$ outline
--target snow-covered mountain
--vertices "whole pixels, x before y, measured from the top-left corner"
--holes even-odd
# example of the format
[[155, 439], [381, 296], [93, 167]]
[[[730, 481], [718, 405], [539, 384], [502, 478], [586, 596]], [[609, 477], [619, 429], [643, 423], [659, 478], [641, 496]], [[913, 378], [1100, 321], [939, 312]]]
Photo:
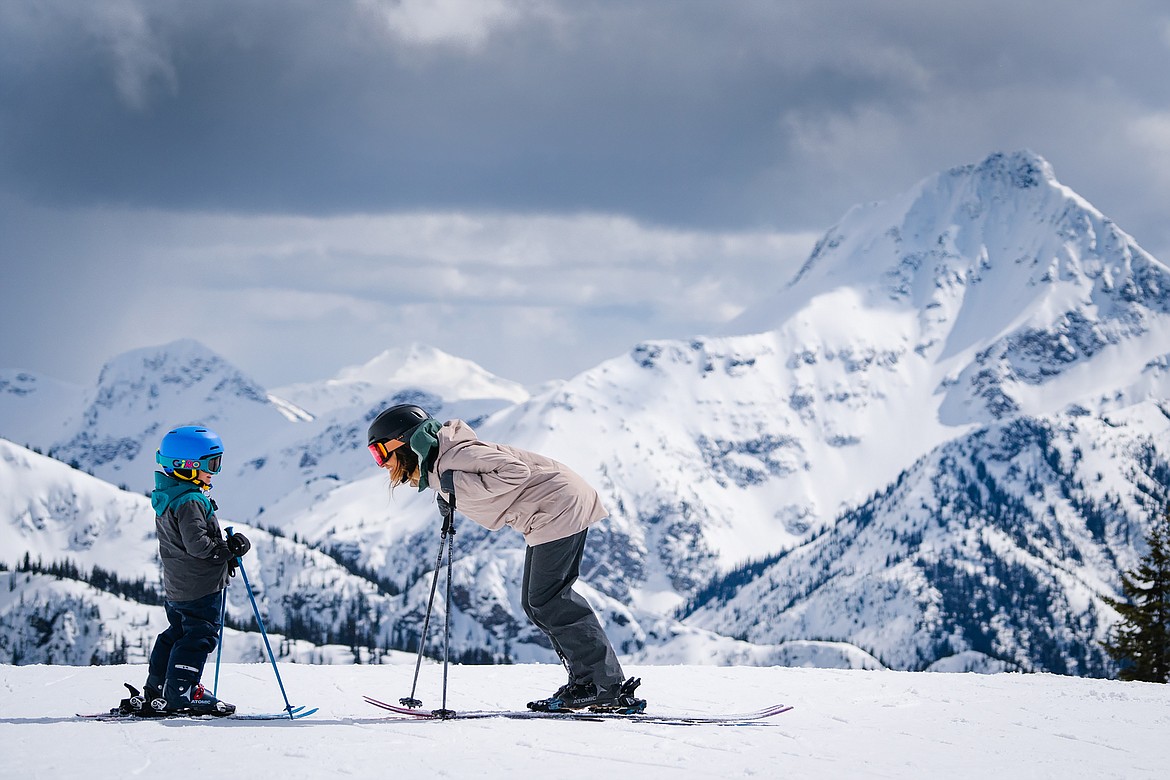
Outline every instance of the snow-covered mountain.
[[982, 670], [1022, 669], [1097, 676], [1107, 674], [1110, 664], [1100, 645], [1117, 616], [1101, 597], [1115, 595], [1117, 570], [1134, 568], [1145, 522], [1170, 503], [1170, 466], [1164, 446], [1170, 431], [1170, 407], [1143, 404], [1102, 417], [1072, 414], [1050, 418], [1019, 417], [987, 426], [940, 446], [902, 473], [891, 486], [841, 517], [833, 527], [806, 544], [732, 573], [706, 587], [688, 607], [686, 623], [753, 642], [776, 643], [795, 637], [844, 639], [869, 651], [885, 665], [906, 669], [933, 668], [942, 659], [963, 658], [963, 668]]
[[[161, 585], [153, 511], [146, 496], [129, 493], [64, 464], [0, 439], [0, 544], [10, 580], [0, 597], [0, 655], [5, 661], [63, 663], [146, 659], [156, 634], [167, 626], [159, 601]], [[356, 603], [355, 594], [379, 605], [354, 622], [363, 628], [387, 608], [374, 585], [321, 554], [251, 527], [239, 526], [255, 543], [257, 556], [246, 565], [257, 568], [253, 581], [264, 612], [285, 627], [293, 620], [316, 621], [322, 628], [320, 645], [338, 638], [347, 618], [331, 605]], [[230, 590], [229, 614], [238, 625], [250, 625], [252, 612], [245, 594], [237, 587]], [[261, 643], [257, 635], [236, 643], [232, 658], [255, 658]], [[311, 643], [292, 644], [284, 654], [308, 656]]]
[[[51, 660], [85, 663], [94, 658], [142, 657], [160, 626], [138, 631], [150, 610], [122, 605], [129, 581], [150, 606], [158, 581], [153, 515], [144, 493], [153, 485], [154, 451], [163, 432], [176, 425], [194, 421], [214, 427], [226, 441], [225, 472], [215, 479], [221, 522], [245, 529], [254, 542], [253, 578], [263, 610], [277, 628], [322, 645], [359, 638], [373, 648], [407, 644], [412, 625], [422, 625], [417, 593], [404, 593], [426, 567], [420, 555], [392, 582], [361, 566], [352, 540], [326, 527], [301, 532], [317, 546], [283, 538], [284, 519], [264, 509], [293, 495], [299, 508], [314, 505], [320, 495], [363, 474], [383, 474], [372, 467], [365, 445], [365, 427], [388, 404], [409, 400], [474, 421], [510, 402], [519, 387], [491, 377], [479, 367], [434, 350], [414, 349], [399, 353], [443, 397], [398, 382], [366, 383], [367, 404], [335, 408], [316, 416], [266, 391], [223, 358], [190, 340], [124, 354], [106, 363], [94, 389], [74, 388], [24, 372], [11, 372], [0, 399], [0, 425], [54, 456], [53, 460], [1, 439], [0, 566], [24, 569], [24, 586], [0, 607], [0, 617], [12, 641], [0, 647], [28, 662]], [[243, 626], [249, 624], [250, 607], [237, 587], [228, 612]], [[57, 426], [39, 426], [28, 421], [52, 410]], [[281, 652], [309, 657], [297, 643], [286, 643]], [[387, 353], [374, 363], [393, 376]], [[482, 646], [477, 632], [467, 629], [468, 645]], [[310, 657], [335, 658], [338, 651], [327, 648]], [[69, 575], [62, 582], [43, 572], [63, 570]], [[73, 627], [89, 621], [84, 642]], [[452, 383], [449, 389], [435, 384], [442, 375]], [[384, 502], [385, 486], [371, 492]], [[94, 585], [93, 566], [103, 571]], [[434, 509], [415, 500], [428, 515]], [[459, 391], [473, 387], [475, 398]], [[133, 532], [134, 545], [121, 537]]]
[[250, 442], [270, 440], [281, 430], [293, 424], [255, 381], [201, 344], [191, 340], [181, 340], [160, 347], [137, 349], [106, 362], [95, 385], [86, 391], [82, 407], [66, 417], [66, 431], [57, 439], [48, 443], [51, 456], [75, 465], [109, 482], [143, 492], [153, 487], [154, 456], [159, 441], [169, 428], [185, 424], [202, 423], [223, 432], [227, 450], [236, 450]]
[[522, 385], [497, 377], [471, 361], [453, 356], [429, 346], [414, 343], [405, 347], [389, 349], [362, 365], [343, 368], [335, 378], [323, 382], [295, 384], [274, 389], [273, 395], [288, 400], [318, 416], [341, 409], [358, 407], [366, 408], [396, 393], [408, 390], [430, 394], [441, 398], [447, 403], [466, 401], [490, 402], [484, 409], [492, 411], [526, 400], [529, 394]]
[[[1029, 152], [993, 155], [979, 164], [956, 168], [926, 180], [905, 195], [887, 202], [855, 207], [821, 239], [799, 274], [777, 295], [741, 316], [732, 326], [740, 332], [775, 330], [808, 348], [795, 357], [812, 368], [836, 359], [844, 372], [864, 370], [857, 360], [903, 366], [905, 372], [929, 365], [929, 376], [916, 376], [913, 384], [932, 395], [931, 416], [947, 427], [984, 422], [1016, 414], [1046, 414], [1077, 403], [1098, 410], [1166, 396], [1170, 383], [1164, 366], [1169, 345], [1170, 273], [1093, 206], [1056, 180], [1049, 163]], [[815, 369], [803, 372], [818, 390], [828, 385]]]
[[[908, 554], [898, 535], [913, 537], [925, 497], [913, 493], [888, 510], [889, 537], [875, 539], [867, 565], [856, 571], [830, 543], [875, 496], [915, 473], [937, 488], [925, 514], [954, 513], [947, 523], [993, 529], [995, 517], [959, 500], [966, 488], [944, 446], [981, 443], [969, 457], [992, 468], [1010, 449], [988, 445], [1013, 426], [1114, 432], [1113, 447], [1155, 464], [1167, 462], [1165, 439], [1154, 435], [1162, 415], [1155, 404], [1170, 397], [1170, 271], [1080, 197], [1056, 181], [1047, 162], [1022, 151], [942, 173], [891, 202], [855, 208], [825, 236], [795, 279], [733, 326], [746, 335], [648, 343], [488, 421], [484, 434], [544, 451], [574, 463], [602, 487], [614, 517], [604, 531], [593, 580], [615, 593], [627, 587], [635, 603], [664, 605], [696, 595], [701, 583], [742, 563], [786, 552], [792, 566], [726, 607], [736, 618], [689, 618], [687, 624], [762, 643], [809, 639], [849, 641], [898, 667], [920, 668], [975, 649], [968, 663], [1100, 672], [1104, 663], [1093, 643], [1113, 620], [1099, 598], [1113, 593], [1118, 568], [1132, 563], [1141, 535], [1133, 529], [1159, 507], [1141, 504], [1129, 484], [1135, 456], [1099, 465], [1108, 482], [1083, 465], [1016, 479], [983, 501], [993, 509], [1011, 493], [1036, 495], [1038, 479], [1051, 501], [1059, 484], [1085, 484], [1054, 525], [1043, 500], [1028, 505], [1029, 529], [1062, 537], [1105, 523], [1126, 531], [1095, 531], [1084, 544], [1040, 557], [1031, 575], [1068, 606], [1064, 616], [1012, 622], [1010, 599], [988, 607], [990, 625], [1013, 627], [943, 641], [937, 631], [958, 631], [956, 606], [941, 620], [928, 592], [905, 608], [906, 624], [883, 620], [882, 598], [860, 571], [898, 578], [886, 570]], [[823, 547], [827, 572], [799, 577], [803, 556]], [[856, 598], [841, 608], [832, 600], [848, 574], [857, 576]], [[1002, 587], [991, 562], [976, 591], [982, 595]], [[1056, 571], [1064, 554], [1085, 556], [1072, 578]], [[1166, 471], [1154, 465], [1151, 490], [1165, 503]], [[764, 591], [776, 593], [778, 618], [761, 608]], [[809, 615], [840, 617], [801, 623], [802, 599]], [[939, 576], [976, 553], [940, 564]], [[1121, 412], [1131, 413], [1134, 422], [1116, 431]], [[1088, 451], [1092, 434], [1080, 434], [1079, 451]], [[826, 604], [810, 600], [823, 587]]]
[[[422, 347], [388, 351], [364, 367], [342, 371], [342, 379], [285, 389], [294, 398], [334, 400], [308, 410], [289, 398], [270, 393], [236, 367], [195, 340], [179, 340], [165, 345], [135, 350], [116, 357], [105, 364], [94, 386], [80, 389], [26, 372], [8, 372], [0, 378], [0, 436], [36, 448], [114, 484], [143, 493], [153, 488], [154, 455], [161, 437], [174, 426], [196, 423], [211, 426], [224, 440], [227, 456], [216, 494], [235, 517], [248, 521], [262, 513], [265, 506], [290, 492], [310, 485], [310, 492], [350, 480], [370, 468], [362, 436], [370, 420], [388, 404], [404, 400], [420, 402], [451, 415], [474, 420], [526, 396], [518, 385], [497, 379], [473, 363]], [[422, 378], [418, 386], [406, 382], [412, 371]]]
[[745, 315], [736, 327], [765, 332], [644, 344], [488, 421], [484, 434], [553, 454], [576, 465], [602, 486], [613, 514], [605, 559], [633, 591], [661, 605], [690, 594], [709, 577], [739, 563], [791, 548], [832, 525], [840, 514], [888, 485], [925, 453], [986, 423], [1024, 414], [1100, 414], [1147, 400], [1170, 398], [1167, 351], [1170, 346], [1170, 272], [1080, 198], [1055, 181], [1047, 162], [1025, 151], [946, 172], [892, 202], [854, 209], [821, 241], [803, 270], [776, 297]]
[[148, 498], [126, 492], [57, 461], [0, 439], [0, 534], [0, 549], [4, 550], [4, 562], [11, 565], [25, 555], [45, 563], [71, 558], [87, 568], [98, 566], [127, 578], [158, 581], [154, 516]]
[[[430, 495], [390, 490], [364, 450], [367, 421], [390, 402], [417, 401], [439, 417], [471, 419], [482, 437], [546, 453], [573, 466], [599, 488], [612, 516], [591, 531], [581, 587], [598, 607], [620, 651], [636, 659], [997, 670], [1013, 667], [1098, 675], [1108, 668], [1096, 644], [1115, 617], [1102, 602], [1140, 553], [1144, 521], [1166, 504], [1170, 480], [1165, 425], [1170, 410], [1170, 271], [1084, 200], [1057, 181], [1047, 161], [1020, 151], [944, 172], [889, 201], [855, 207], [826, 234], [798, 274], [718, 336], [647, 343], [533, 396], [471, 364], [420, 346], [390, 351], [327, 382], [266, 391], [201, 346], [186, 341], [112, 360], [59, 439], [29, 442], [108, 480], [141, 489], [162, 427], [198, 420], [222, 433], [229, 455], [215, 491], [225, 514], [264, 529], [284, 552], [264, 565], [289, 567], [337, 564], [367, 583], [332, 584], [348, 595], [325, 608], [325, 624], [366, 609], [381, 641], [407, 648], [416, 638], [433, 571], [439, 529]], [[518, 606], [524, 542], [512, 532], [492, 534], [465, 520], [456, 539], [453, 648], [467, 657], [546, 661], [550, 655]], [[271, 602], [275, 619], [298, 628], [304, 612]], [[3, 400], [0, 436], [23, 401], [15, 396]]]

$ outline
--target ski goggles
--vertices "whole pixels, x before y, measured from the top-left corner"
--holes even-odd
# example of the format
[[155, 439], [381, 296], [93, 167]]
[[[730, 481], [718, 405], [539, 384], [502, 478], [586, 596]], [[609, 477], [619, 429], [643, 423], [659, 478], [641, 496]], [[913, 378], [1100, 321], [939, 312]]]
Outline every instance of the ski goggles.
[[210, 454], [197, 459], [166, 458], [159, 452], [155, 457], [159, 464], [170, 469], [189, 469], [197, 471], [202, 471], [212, 474], [219, 474], [222, 464], [222, 453], [216, 454]]
[[394, 451], [403, 446], [405, 442], [398, 440], [390, 440], [388, 441], [380, 441], [369, 445], [369, 449], [377, 466], [382, 468], [387, 462]]

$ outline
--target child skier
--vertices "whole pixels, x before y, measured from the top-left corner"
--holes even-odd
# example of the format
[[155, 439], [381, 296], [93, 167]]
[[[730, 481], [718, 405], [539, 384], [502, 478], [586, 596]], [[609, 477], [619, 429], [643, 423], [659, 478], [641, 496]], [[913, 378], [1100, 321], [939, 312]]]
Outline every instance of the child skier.
[[206, 494], [211, 488], [211, 478], [221, 470], [223, 447], [220, 437], [206, 427], [186, 426], [173, 429], [164, 436], [155, 458], [163, 471], [155, 473], [155, 488], [150, 499], [156, 514], [156, 531], [163, 568], [164, 602], [169, 627], [158, 635], [150, 657], [144, 697], [131, 697], [130, 708], [143, 715], [180, 713], [222, 716], [233, 714], [235, 705], [218, 700], [199, 683], [208, 654], [215, 649], [221, 628], [221, 605], [229, 579], [235, 572], [235, 560], [250, 551], [250, 543], [244, 535], [236, 533], [225, 540], [215, 516], [216, 504]]
[[382, 412], [368, 428], [368, 445], [377, 465], [389, 471], [392, 485], [408, 483], [420, 489], [434, 489], [443, 520], [450, 523], [453, 502], [470, 519], [494, 532], [507, 524], [523, 534], [527, 543], [521, 598], [526, 615], [546, 635], [568, 671], [569, 681], [548, 698], [527, 703], [530, 710], [547, 711], [590, 709], [634, 712], [644, 709], [645, 701], [632, 696], [640, 681], [634, 678], [626, 680], [615, 652], [590, 605], [571, 588], [578, 577], [588, 528], [608, 515], [596, 491], [568, 467], [549, 458], [520, 449], [479, 440], [471, 428], [460, 419], [441, 424], [418, 406], [401, 403]]

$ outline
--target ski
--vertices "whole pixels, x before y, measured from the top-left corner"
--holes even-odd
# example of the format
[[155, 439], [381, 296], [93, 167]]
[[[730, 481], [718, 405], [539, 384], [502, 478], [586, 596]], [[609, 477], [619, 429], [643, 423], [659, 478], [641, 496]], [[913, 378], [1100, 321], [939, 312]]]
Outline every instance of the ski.
[[316, 713], [319, 708], [306, 709], [301, 705], [288, 712], [270, 713], [234, 713], [230, 715], [218, 716], [203, 714], [184, 713], [156, 714], [145, 716], [122, 712], [116, 708], [103, 713], [85, 714], [76, 714], [80, 719], [104, 722], [113, 721], [149, 721], [178, 719], [205, 722], [228, 720], [268, 721], [273, 720], [294, 720], [308, 717]]
[[667, 715], [580, 710], [560, 712], [548, 712], [525, 710], [501, 710], [469, 711], [446, 714], [440, 712], [409, 708], [380, 701], [365, 695], [366, 703], [395, 714], [399, 720], [447, 720], [500, 718], [515, 719], [551, 719], [589, 721], [617, 720], [672, 725], [721, 725], [725, 726], [758, 725], [760, 721], [793, 709], [791, 705], [776, 704], [752, 712], [722, 715]]

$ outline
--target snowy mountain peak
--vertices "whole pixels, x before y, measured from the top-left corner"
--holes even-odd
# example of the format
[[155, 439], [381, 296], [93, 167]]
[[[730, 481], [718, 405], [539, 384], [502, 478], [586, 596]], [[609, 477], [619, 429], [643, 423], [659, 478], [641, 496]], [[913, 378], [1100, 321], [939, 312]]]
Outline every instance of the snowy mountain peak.
[[369, 405], [408, 389], [440, 397], [449, 402], [495, 399], [503, 403], [521, 403], [530, 395], [520, 384], [495, 376], [472, 361], [454, 356], [428, 345], [412, 343], [405, 346], [388, 349], [364, 364], [342, 369], [335, 378], [319, 383], [298, 384], [276, 389], [274, 393], [281, 398], [290, 400], [318, 415], [342, 408]]
[[396, 347], [388, 349], [361, 365], [343, 368], [332, 382], [354, 382], [358, 381], [396, 383], [411, 381], [420, 369], [427, 371], [433, 370], [436, 364], [469, 363], [461, 358], [457, 358], [430, 346], [414, 342], [404, 347]]
[[966, 178], [973, 179], [989, 187], [1012, 189], [1029, 189], [1038, 187], [1045, 183], [1060, 186], [1049, 162], [1034, 152], [1027, 149], [1009, 153], [1000, 152], [991, 154], [983, 162], [954, 167], [942, 175], [957, 178]]
[[528, 394], [519, 384], [497, 377], [470, 360], [454, 356], [428, 345], [413, 343], [407, 346], [388, 349], [364, 364], [343, 369], [333, 381], [339, 384], [361, 382], [391, 386], [413, 386], [426, 390], [441, 389], [449, 400], [498, 397], [518, 402], [525, 400]]
[[288, 422], [284, 413], [270, 401], [265, 390], [233, 365], [197, 341], [185, 339], [159, 346], [132, 350], [108, 361], [101, 371], [96, 386], [88, 390], [81, 414], [67, 423], [65, 436], [53, 444], [51, 452], [55, 458], [76, 464], [112, 482], [131, 484], [145, 489], [154, 469], [153, 451], [165, 430], [177, 425], [196, 423], [216, 427], [229, 451]]
[[105, 364], [99, 374], [96, 406], [110, 406], [118, 399], [125, 401], [133, 398], [138, 394], [130, 391], [150, 385], [149, 397], [156, 398], [160, 392], [185, 392], [197, 387], [204, 388], [208, 392], [227, 393], [259, 403], [268, 403], [265, 390], [221, 357], [196, 340], [182, 339], [164, 345], [133, 350], [116, 357]]
[[1018, 272], [998, 274], [1006, 285], [1035, 284], [1052, 276], [1051, 261], [1069, 256], [1148, 256], [1125, 234], [1083, 198], [1057, 181], [1050, 163], [1031, 151], [992, 154], [980, 163], [959, 166], [927, 178], [902, 195], [887, 201], [856, 205], [822, 237], [794, 279], [777, 296], [745, 312], [731, 327], [734, 332], [759, 332], [772, 329], [819, 290], [847, 285], [857, 286], [878, 297], [904, 300], [920, 308], [930, 303], [934, 290], [982, 280], [988, 270], [1018, 268]]
[[[935, 366], [938, 386], [947, 396], [940, 417], [948, 425], [999, 418], [1021, 412], [1044, 413], [1055, 399], [1067, 404], [1098, 396], [1099, 382], [1057, 381], [1069, 370], [1119, 357], [1129, 366], [1142, 366], [1164, 353], [1170, 325], [1170, 272], [1092, 205], [1057, 181], [1049, 163], [1031, 151], [993, 154], [981, 162], [952, 169], [926, 179], [906, 193], [889, 201], [856, 206], [820, 240], [798, 275], [776, 296], [742, 315], [732, 326], [734, 333], [778, 331], [796, 355], [861, 347], [883, 351], [911, 351]], [[1140, 363], [1120, 354], [1128, 350], [1143, 356]], [[1128, 369], [1129, 381], [1146, 382]]]

